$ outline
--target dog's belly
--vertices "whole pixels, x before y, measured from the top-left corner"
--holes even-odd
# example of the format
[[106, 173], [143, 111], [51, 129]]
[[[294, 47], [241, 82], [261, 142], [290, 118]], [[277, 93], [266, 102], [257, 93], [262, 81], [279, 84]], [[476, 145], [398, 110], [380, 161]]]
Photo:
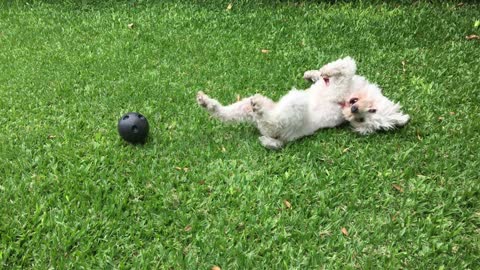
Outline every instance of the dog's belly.
[[314, 107], [312, 109], [310, 112], [310, 117], [311, 126], [314, 131], [324, 128], [330, 128], [335, 127], [341, 124], [345, 121], [340, 107], [337, 103], [324, 103]]
[[337, 126], [344, 122], [344, 119], [341, 111], [338, 105], [332, 106], [334, 105], [326, 104], [324, 106], [320, 107], [315, 110], [311, 110], [306, 114], [302, 117], [288, 123], [289, 124], [278, 130], [278, 139], [286, 141], [292, 141], [302, 137], [311, 135], [320, 129], [336, 127]]

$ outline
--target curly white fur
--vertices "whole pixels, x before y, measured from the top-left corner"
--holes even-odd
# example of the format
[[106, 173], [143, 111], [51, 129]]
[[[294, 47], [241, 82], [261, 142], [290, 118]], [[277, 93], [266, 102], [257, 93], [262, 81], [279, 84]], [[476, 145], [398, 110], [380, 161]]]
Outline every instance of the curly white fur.
[[258, 94], [227, 106], [223, 106], [216, 100], [209, 97], [202, 92], [198, 92], [197, 99], [198, 103], [205, 108], [214, 116], [223, 121], [246, 121], [254, 123], [262, 135], [260, 139], [263, 146], [272, 149], [279, 149], [287, 142], [312, 134], [320, 128], [334, 127], [345, 121], [339, 104], [350, 93], [350, 77], [355, 74], [356, 66], [353, 59], [349, 57], [325, 65], [320, 71], [321, 75], [329, 78], [328, 83], [323, 80], [319, 80], [308, 89], [304, 91], [294, 89], [284, 96], [277, 102]]
[[[312, 86], [304, 91], [293, 89], [277, 102], [258, 94], [244, 99], [232, 104], [225, 106], [200, 91], [197, 95], [197, 102], [216, 118], [226, 122], [249, 122], [255, 124], [262, 135], [259, 139], [263, 146], [270, 149], [279, 149], [286, 143], [312, 134], [319, 129], [335, 127], [348, 120], [357, 131], [364, 134], [380, 128], [387, 128], [391, 121], [391, 111], [398, 111], [396, 107], [390, 108], [388, 104], [389, 100], [383, 97], [379, 88], [368, 82], [365, 78], [355, 75], [356, 69], [356, 63], [352, 58], [347, 57], [327, 64], [319, 70], [306, 71], [303, 77], [314, 82]], [[370, 93], [369, 97], [380, 105], [377, 110], [381, 109], [382, 113], [368, 119], [368, 124], [354, 122], [359, 119], [356, 114], [348, 115], [347, 110], [351, 110], [351, 107], [343, 106], [347, 98], [366, 89]]]

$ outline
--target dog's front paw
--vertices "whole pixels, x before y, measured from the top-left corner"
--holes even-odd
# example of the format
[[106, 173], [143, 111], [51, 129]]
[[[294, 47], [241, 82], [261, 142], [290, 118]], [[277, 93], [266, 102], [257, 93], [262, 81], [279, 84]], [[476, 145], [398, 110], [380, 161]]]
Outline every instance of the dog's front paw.
[[319, 72], [321, 77], [347, 76], [352, 76], [355, 74], [356, 70], [356, 64], [354, 60], [350, 57], [346, 57], [344, 58], [343, 58], [327, 64], [320, 69]]
[[304, 79], [312, 82], [316, 82], [316, 81], [320, 80], [321, 76], [320, 72], [317, 70], [310, 70], [305, 72], [303, 77]]

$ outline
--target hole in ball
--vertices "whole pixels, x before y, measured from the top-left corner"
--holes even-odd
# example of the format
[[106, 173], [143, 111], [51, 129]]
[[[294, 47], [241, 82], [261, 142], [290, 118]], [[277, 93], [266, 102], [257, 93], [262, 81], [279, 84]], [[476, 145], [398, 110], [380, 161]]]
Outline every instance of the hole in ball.
[[123, 120], [127, 120], [129, 117], [130, 116], [126, 115], [123, 117]]
[[138, 113], [138, 117], [141, 119], [145, 118], [144, 117], [143, 115], [139, 114]]
[[135, 125], [133, 125], [132, 128], [131, 127], [133, 133], [138, 133], [138, 127]]

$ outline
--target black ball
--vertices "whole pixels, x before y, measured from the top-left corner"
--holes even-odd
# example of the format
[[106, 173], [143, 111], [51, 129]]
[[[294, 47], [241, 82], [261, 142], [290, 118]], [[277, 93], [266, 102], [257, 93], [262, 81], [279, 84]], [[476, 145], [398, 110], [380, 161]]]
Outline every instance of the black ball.
[[136, 112], [129, 112], [121, 117], [118, 122], [118, 130], [119, 134], [125, 141], [136, 144], [137, 143], [145, 143], [147, 138], [149, 129], [149, 125], [147, 119], [143, 115]]

